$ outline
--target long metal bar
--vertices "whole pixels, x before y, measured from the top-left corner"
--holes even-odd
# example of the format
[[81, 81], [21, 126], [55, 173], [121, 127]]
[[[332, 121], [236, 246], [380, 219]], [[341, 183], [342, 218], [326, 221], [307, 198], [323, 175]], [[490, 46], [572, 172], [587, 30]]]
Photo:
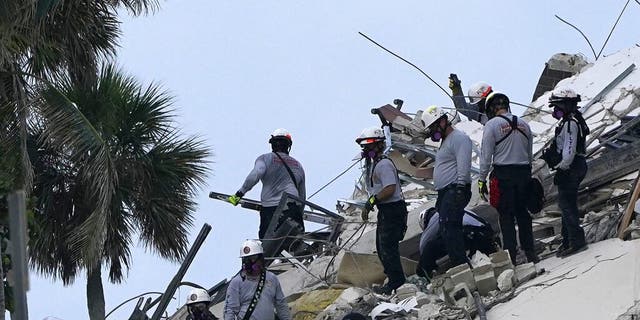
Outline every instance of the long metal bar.
[[[435, 158], [437, 151], [434, 149], [406, 143], [397, 141], [393, 141], [393, 147], [399, 149], [407, 151], [411, 151], [424, 153], [431, 157], [435, 159]], [[479, 172], [479, 168], [477, 168], [473, 166], [471, 166], [470, 172], [478, 174]]]
[[[299, 198], [289, 194], [287, 197], [303, 203], [313, 209], [322, 212], [320, 213], [314, 211], [304, 210], [303, 213], [303, 220], [327, 225], [331, 225], [336, 220], [343, 220], [342, 217], [319, 206], [311, 202]], [[260, 201], [244, 198], [240, 200], [240, 205], [244, 208], [257, 211], [261, 209]], [[217, 200], [226, 201], [229, 195], [216, 192], [210, 192], [209, 197]]]
[[177, 288], [198, 251], [212, 228], [210, 225], [205, 223], [202, 228], [193, 245], [187, 254], [178, 271], [169, 284], [163, 294], [159, 304], [155, 310], [151, 319], [154, 320], [159, 320], [163, 313], [166, 309], [176, 289]]
[[14, 311], [11, 317], [17, 319], [28, 320], [28, 313], [26, 292], [29, 286], [28, 281], [28, 269], [26, 249], [26, 206], [25, 204], [26, 198], [24, 190], [18, 190], [8, 195], [9, 219], [9, 224], [12, 246], [11, 254], [12, 270], [15, 278], [14, 293], [13, 297], [15, 302]]

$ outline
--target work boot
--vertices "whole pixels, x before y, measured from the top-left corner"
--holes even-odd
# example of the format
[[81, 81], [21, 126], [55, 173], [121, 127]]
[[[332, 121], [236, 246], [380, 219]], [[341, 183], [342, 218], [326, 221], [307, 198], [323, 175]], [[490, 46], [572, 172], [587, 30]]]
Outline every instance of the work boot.
[[572, 245], [567, 249], [563, 251], [562, 258], [581, 252], [587, 249], [588, 249], [588, 247], [586, 243], [585, 244], [579, 245]]
[[563, 257], [565, 253], [563, 252], [566, 251], [569, 247], [569, 245], [563, 244], [561, 244], [557, 249], [556, 253], [556, 257]]
[[389, 283], [386, 284], [382, 286], [377, 286], [372, 288], [373, 292], [379, 294], [388, 295], [393, 294], [391, 293], [403, 284], [403, 283], [393, 285]]
[[525, 253], [527, 260], [527, 262], [531, 262], [535, 264], [537, 264], [540, 260], [535, 251], [531, 250], [532, 251], [526, 251]]
[[388, 284], [386, 284], [382, 286], [376, 286], [372, 288], [373, 292], [377, 294], [390, 295], [393, 291], [395, 289], [391, 288]]

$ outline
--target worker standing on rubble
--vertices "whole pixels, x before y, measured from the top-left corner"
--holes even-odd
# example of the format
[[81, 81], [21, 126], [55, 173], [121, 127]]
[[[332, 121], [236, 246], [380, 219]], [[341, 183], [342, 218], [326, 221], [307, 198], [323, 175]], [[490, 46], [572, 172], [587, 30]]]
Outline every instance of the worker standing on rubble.
[[452, 100], [457, 110], [466, 116], [471, 120], [477, 121], [484, 125], [488, 120], [488, 119], [485, 113], [485, 107], [486, 97], [493, 91], [490, 85], [482, 81], [474, 84], [468, 89], [469, 104], [466, 100], [461, 87], [461, 83], [456, 74], [450, 74], [449, 79], [449, 87], [452, 92]]
[[385, 136], [382, 130], [376, 127], [372, 127], [363, 130], [356, 142], [362, 147], [362, 157], [366, 160], [368, 173], [366, 185], [370, 195], [362, 212], [362, 219], [367, 222], [369, 213], [375, 205], [378, 210], [376, 236], [376, 248], [378, 256], [383, 266], [385, 275], [389, 278], [385, 286], [373, 287], [374, 292], [381, 294], [390, 294], [396, 289], [405, 283], [406, 279], [402, 268], [399, 251], [399, 243], [404, 237], [407, 227], [407, 217], [408, 213], [402, 192], [397, 170], [392, 161], [383, 155], [385, 147]]
[[211, 300], [210, 296], [206, 290], [201, 288], [195, 288], [190, 292], [188, 296], [188, 300], [186, 304], [188, 313], [187, 320], [216, 320], [219, 319], [211, 313], [209, 309], [209, 304]]
[[485, 200], [488, 191], [486, 179], [493, 165], [491, 185], [491, 203], [498, 211], [500, 215], [500, 225], [503, 237], [503, 247], [508, 250], [514, 265], [516, 264], [517, 248], [516, 233], [514, 219], [517, 223], [520, 244], [525, 253], [528, 262], [536, 263], [540, 261], [535, 253], [532, 226], [532, 219], [526, 207], [527, 200], [529, 195], [528, 185], [531, 178], [531, 169], [533, 137], [528, 123], [510, 113], [509, 99], [504, 93], [493, 92], [486, 97], [485, 111], [488, 118], [483, 134], [480, 159], [480, 170], [478, 184], [480, 196]]
[[433, 177], [434, 187], [438, 194], [436, 205], [439, 216], [440, 231], [446, 251], [454, 266], [468, 262], [464, 245], [463, 229], [462, 225], [465, 206], [469, 203], [471, 196], [471, 178], [470, 173], [471, 163], [472, 143], [468, 135], [461, 131], [454, 128], [446, 113], [436, 106], [430, 106], [423, 112], [422, 117], [426, 130], [426, 136], [435, 142], [442, 141], [436, 155]]
[[553, 91], [548, 103], [553, 110], [552, 116], [561, 121], [556, 128], [554, 140], [551, 146], [558, 155], [559, 163], [547, 163], [556, 170], [554, 181], [558, 189], [558, 205], [562, 212], [562, 243], [556, 254], [560, 258], [587, 249], [584, 231], [580, 224], [577, 202], [578, 189], [587, 172], [586, 156], [586, 137], [589, 133], [589, 129], [576, 104], [582, 99], [572, 89], [564, 88], [558, 88]]
[[[306, 200], [305, 173], [301, 164], [289, 154], [292, 144], [292, 138], [287, 130], [281, 128], [275, 130], [271, 135], [270, 141], [272, 152], [261, 155], [256, 159], [253, 170], [249, 173], [240, 189], [233, 195], [228, 198], [228, 202], [235, 206], [239, 203], [241, 198], [260, 181], [262, 182], [260, 220], [258, 237], [263, 239], [272, 218], [282, 197], [285, 192]], [[298, 223], [304, 231], [304, 227], [302, 214], [304, 206], [290, 201], [283, 213]]]
[[257, 240], [248, 240], [243, 243], [240, 253], [240, 257], [242, 260], [242, 269], [229, 283], [226, 293], [226, 297], [224, 309], [224, 320], [274, 320], [276, 313], [279, 320], [292, 320], [291, 315], [280, 284], [276, 275], [266, 270], [264, 261], [263, 248], [261, 242]]

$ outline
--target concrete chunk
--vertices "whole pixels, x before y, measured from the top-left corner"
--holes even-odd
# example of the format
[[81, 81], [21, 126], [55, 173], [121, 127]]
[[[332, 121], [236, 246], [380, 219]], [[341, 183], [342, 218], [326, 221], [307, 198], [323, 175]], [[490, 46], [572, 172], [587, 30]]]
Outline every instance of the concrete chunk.
[[491, 254], [490, 256], [492, 264], [494, 268], [494, 276], [497, 278], [501, 273], [507, 269], [513, 269], [513, 265], [509, 254], [507, 250], [503, 250]]
[[356, 303], [364, 296], [368, 293], [368, 291], [364, 289], [356, 287], [349, 287], [342, 292], [336, 301], [336, 303], [340, 302], [341, 303], [352, 305]]
[[415, 296], [417, 292], [419, 292], [418, 288], [415, 284], [407, 283], [403, 284], [403, 285], [396, 289], [396, 295], [398, 300], [400, 301], [405, 299], [411, 297]]
[[533, 263], [528, 263], [516, 266], [515, 270], [515, 274], [517, 279], [517, 283], [521, 283], [527, 281], [536, 277], [537, 273], [537, 272]]
[[474, 278], [473, 273], [467, 264], [462, 264], [448, 270], [447, 274], [452, 280], [454, 286], [459, 283], [466, 283], [467, 287], [472, 291], [476, 291], [476, 284]]
[[477, 287], [479, 293], [484, 296], [488, 294], [489, 292], [497, 289], [497, 282], [495, 277], [493, 271], [476, 276], [475, 275], [475, 280]]
[[513, 287], [515, 279], [514, 276], [514, 271], [510, 269], [506, 270], [500, 274], [497, 280], [497, 285], [501, 292], [502, 291], [507, 291], [511, 289]]

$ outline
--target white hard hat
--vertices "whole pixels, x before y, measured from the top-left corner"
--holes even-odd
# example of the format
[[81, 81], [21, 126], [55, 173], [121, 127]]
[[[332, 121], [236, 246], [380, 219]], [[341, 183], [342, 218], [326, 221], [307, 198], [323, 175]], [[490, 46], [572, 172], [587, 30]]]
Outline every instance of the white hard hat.
[[240, 252], [240, 258], [251, 256], [259, 254], [263, 254], [263, 251], [262, 242], [258, 240], [246, 240], [243, 244], [241, 249]]
[[492, 92], [492, 87], [488, 84], [485, 82], [477, 82], [470, 87], [468, 91], [468, 95], [471, 103], [474, 104], [486, 97]]
[[205, 302], [209, 303], [211, 299], [206, 289], [196, 288], [189, 293], [186, 304], [188, 305], [200, 302]]
[[581, 101], [580, 95], [576, 94], [577, 93], [573, 90], [569, 88], [565, 87], [554, 88], [548, 102], [577, 102]]
[[286, 129], [282, 128], [278, 128], [272, 132], [269, 142], [270, 143], [275, 140], [279, 140], [282, 139], [287, 140], [291, 143], [292, 142], [292, 138], [290, 133]]
[[442, 117], [447, 115], [441, 108], [434, 105], [426, 108], [422, 114], [422, 121], [426, 129], [427, 128], [429, 127]]
[[426, 213], [427, 215], [427, 210], [424, 210], [420, 212], [419, 217], [419, 225], [421, 229], [422, 230], [424, 231], [426, 227], [425, 219]]
[[356, 143], [363, 145], [369, 144], [385, 140], [385, 136], [383, 131], [381, 128], [377, 127], [370, 127], [363, 130], [360, 135], [356, 140]]

